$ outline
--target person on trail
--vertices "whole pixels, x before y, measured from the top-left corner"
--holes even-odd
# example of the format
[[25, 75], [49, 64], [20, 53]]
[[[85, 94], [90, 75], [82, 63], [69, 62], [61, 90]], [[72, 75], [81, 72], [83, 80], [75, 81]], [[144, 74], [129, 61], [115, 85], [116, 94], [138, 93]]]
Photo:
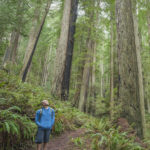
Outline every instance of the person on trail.
[[41, 150], [42, 144], [43, 143], [44, 143], [43, 146], [43, 150], [46, 150], [47, 149], [48, 141], [49, 143], [49, 138], [52, 127], [54, 124], [55, 118], [55, 114], [54, 109], [50, 108], [49, 106], [49, 102], [47, 100], [43, 100], [42, 103], [42, 107], [43, 105], [42, 109], [37, 110], [36, 112], [35, 121], [38, 127], [38, 130], [36, 136], [35, 141], [37, 144], [37, 150]]

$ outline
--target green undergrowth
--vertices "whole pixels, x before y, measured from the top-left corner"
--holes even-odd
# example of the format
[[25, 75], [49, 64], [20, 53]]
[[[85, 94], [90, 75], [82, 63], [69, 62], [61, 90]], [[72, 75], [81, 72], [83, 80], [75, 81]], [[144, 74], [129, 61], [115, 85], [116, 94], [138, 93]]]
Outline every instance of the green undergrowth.
[[16, 76], [10, 75], [3, 71], [0, 71], [0, 146], [1, 150], [28, 150], [32, 149], [32, 146], [34, 142], [34, 138], [37, 130], [37, 127], [34, 121], [35, 114], [36, 110], [41, 108], [41, 100], [45, 99], [49, 100], [50, 106], [54, 108], [56, 117], [55, 121], [55, 125], [52, 132], [53, 136], [58, 135], [62, 133], [66, 130], [74, 130], [78, 128], [84, 128], [86, 131], [85, 136], [74, 139], [75, 146], [77, 146], [81, 149], [86, 149], [86, 143], [84, 143], [85, 138], [90, 140], [90, 149], [97, 150], [143, 150], [138, 143], [135, 143], [133, 138], [127, 138], [126, 133], [120, 133], [116, 127], [113, 127], [107, 118], [99, 119], [86, 114], [82, 113], [75, 108], [72, 108], [70, 102], [63, 102], [54, 99], [46, 92], [40, 87], [25, 83], [22, 83]]
[[109, 120], [107, 119], [109, 118], [104, 118], [100, 120], [100, 119], [93, 118], [92, 122], [85, 124], [86, 129], [87, 127], [88, 134], [88, 138], [91, 138], [92, 140], [92, 150], [147, 150], [150, 148], [142, 148], [140, 144], [135, 142], [135, 137], [133, 137], [133, 136], [129, 138], [128, 135], [128, 133], [124, 132], [119, 132], [119, 127], [118, 129], [115, 125], [113, 126]]
[[34, 122], [35, 114], [36, 110], [37, 110], [41, 108], [41, 102], [44, 98], [45, 99], [49, 100], [50, 105], [53, 109], [54, 107], [56, 117], [55, 121], [55, 125], [52, 132], [53, 135], [58, 135], [65, 131], [66, 130], [73, 130], [81, 126], [86, 119], [87, 121], [88, 117], [83, 113], [81, 113], [74, 108], [71, 108], [71, 105], [67, 102], [62, 102], [54, 99], [48, 94], [50, 93], [45, 92], [43, 88], [39, 87], [26, 83], [22, 83], [20, 79], [19, 80], [17, 76], [10, 75], [3, 71], [0, 71], [0, 144], [1, 150], [21, 150], [21, 149], [25, 150], [30, 148], [34, 141], [35, 135], [37, 130], [37, 126]]

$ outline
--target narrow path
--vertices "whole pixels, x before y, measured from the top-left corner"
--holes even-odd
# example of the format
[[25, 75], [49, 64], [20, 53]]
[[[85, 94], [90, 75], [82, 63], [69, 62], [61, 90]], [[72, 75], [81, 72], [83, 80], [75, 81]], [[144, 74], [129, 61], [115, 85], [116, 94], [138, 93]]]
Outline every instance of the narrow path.
[[84, 135], [85, 131], [84, 129], [79, 129], [75, 131], [67, 131], [65, 132], [61, 135], [52, 139], [50, 139], [50, 141], [48, 145], [48, 150], [81, 150], [75, 146], [73, 142], [70, 141], [75, 138], [80, 137], [83, 135]]

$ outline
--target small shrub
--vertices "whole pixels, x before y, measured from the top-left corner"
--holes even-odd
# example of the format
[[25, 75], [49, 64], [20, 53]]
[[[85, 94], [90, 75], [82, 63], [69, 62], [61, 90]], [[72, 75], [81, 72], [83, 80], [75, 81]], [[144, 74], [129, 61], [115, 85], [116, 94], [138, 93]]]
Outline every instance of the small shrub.
[[22, 115], [15, 113], [19, 111], [20, 113], [21, 109], [20, 108], [16, 106], [12, 106], [7, 109], [3, 110], [0, 110], [0, 134], [1, 138], [0, 141], [0, 145], [2, 149], [8, 149], [15, 147], [15, 145], [18, 145], [18, 148], [16, 149], [19, 149], [19, 145], [22, 143], [23, 143], [28, 140], [33, 140], [34, 138], [35, 131], [36, 127], [34, 123], [26, 116], [22, 116]]

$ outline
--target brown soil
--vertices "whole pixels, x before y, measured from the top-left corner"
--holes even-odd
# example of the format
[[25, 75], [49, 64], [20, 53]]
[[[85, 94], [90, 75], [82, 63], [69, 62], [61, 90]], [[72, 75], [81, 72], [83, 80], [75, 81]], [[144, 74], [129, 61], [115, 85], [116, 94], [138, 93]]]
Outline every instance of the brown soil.
[[[60, 136], [51, 138], [49, 143], [48, 146], [48, 150], [83, 150], [83, 146], [81, 149], [80, 146], [76, 146], [73, 141], [73, 139], [77, 138], [78, 137], [83, 137], [85, 134], [85, 130], [83, 129], [77, 129], [79, 130], [71, 131], [67, 131], [65, 132], [61, 135]], [[86, 146], [84, 147], [86, 147], [90, 144], [87, 140], [83, 142], [87, 143], [86, 144]], [[90, 150], [89, 147], [88, 150]]]

